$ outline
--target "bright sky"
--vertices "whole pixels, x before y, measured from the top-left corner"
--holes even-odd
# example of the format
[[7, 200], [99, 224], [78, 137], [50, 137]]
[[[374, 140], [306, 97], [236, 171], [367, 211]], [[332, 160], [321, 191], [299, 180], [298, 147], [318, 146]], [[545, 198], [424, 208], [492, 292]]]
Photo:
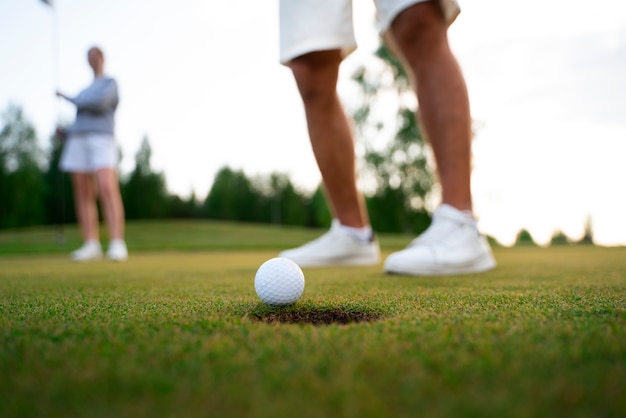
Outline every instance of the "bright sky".
[[[314, 189], [320, 178], [310, 150], [302, 108], [290, 72], [278, 63], [278, 1], [232, 0], [221, 2], [201, 0], [55, 0], [54, 10], [39, 0], [2, 0], [0, 8], [0, 111], [11, 102], [20, 105], [36, 128], [45, 148], [57, 120], [73, 121], [74, 108], [54, 98], [56, 88], [73, 95], [91, 83], [92, 73], [86, 62], [86, 50], [93, 45], [100, 45], [106, 54], [106, 72], [119, 81], [121, 101], [117, 116], [117, 136], [123, 151], [122, 172], [127, 174], [134, 166], [134, 158], [143, 137], [147, 135], [153, 150], [152, 167], [165, 173], [170, 191], [186, 197], [193, 191], [203, 200], [217, 170], [223, 166], [244, 170], [248, 176], [278, 172], [289, 174], [296, 185], [304, 189]], [[538, 243], [547, 243], [556, 229], [575, 240], [582, 236], [586, 219], [591, 216], [596, 244], [626, 245], [626, 17], [626, 4], [616, 0], [571, 0], [508, 2], [493, 0], [463, 1], [464, 10], [450, 30], [450, 42], [465, 73], [471, 99], [473, 116], [479, 127], [475, 140], [473, 182], [475, 209], [481, 230], [508, 246], [521, 228], [527, 229]], [[371, 2], [356, 1], [355, 5], [357, 37], [361, 47], [345, 61], [341, 86], [347, 83], [352, 68], [370, 57], [377, 43]]]

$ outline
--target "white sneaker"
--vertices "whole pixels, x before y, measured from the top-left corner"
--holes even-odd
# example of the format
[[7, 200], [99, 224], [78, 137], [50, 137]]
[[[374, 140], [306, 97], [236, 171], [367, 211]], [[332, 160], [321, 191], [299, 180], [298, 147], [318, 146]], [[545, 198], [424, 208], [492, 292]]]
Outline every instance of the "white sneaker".
[[348, 265], [357, 266], [374, 265], [380, 263], [380, 249], [377, 241], [373, 238], [369, 241], [361, 241], [353, 237], [342, 229], [338, 221], [334, 220], [329, 231], [321, 237], [295, 249], [286, 250], [280, 253], [278, 257], [289, 258], [301, 267], [316, 267], [342, 265]]
[[128, 257], [128, 252], [127, 247], [124, 240], [117, 239], [110, 242], [108, 250], [106, 255], [109, 260], [116, 261], [125, 261]]
[[407, 248], [401, 251], [390, 254], [385, 261], [384, 270], [388, 273], [402, 274], [418, 276], [425, 275], [448, 275], [472, 273], [486, 271], [494, 268], [496, 263], [487, 240], [478, 232], [475, 221], [470, 215], [444, 203], [435, 211], [431, 225], [424, 233], [411, 242]]
[[75, 261], [88, 261], [97, 260], [102, 257], [102, 249], [100, 243], [97, 241], [88, 241], [84, 243], [82, 247], [74, 251], [70, 254], [70, 258]]

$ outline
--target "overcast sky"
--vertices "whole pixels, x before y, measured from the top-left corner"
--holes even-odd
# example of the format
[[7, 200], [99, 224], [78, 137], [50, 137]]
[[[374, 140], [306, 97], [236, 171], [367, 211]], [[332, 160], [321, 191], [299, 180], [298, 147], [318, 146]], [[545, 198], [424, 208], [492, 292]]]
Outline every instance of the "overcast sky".
[[[34, 124], [45, 148], [57, 120], [72, 121], [74, 108], [54, 98], [55, 88], [74, 95], [91, 82], [92, 74], [86, 62], [86, 50], [94, 44], [102, 47], [106, 56], [106, 72], [118, 80], [121, 98], [117, 119], [117, 137], [123, 150], [122, 173], [131, 171], [142, 137], [147, 136], [153, 149], [153, 168], [165, 172], [169, 190], [185, 197], [193, 191], [204, 199], [216, 171], [224, 165], [243, 170], [250, 176], [280, 172], [289, 174], [296, 185], [308, 190], [316, 186], [320, 178], [310, 150], [302, 108], [290, 72], [278, 63], [278, 1], [230, 0], [226, 2], [143, 0], [57, 0], [53, 9], [38, 0], [1, 0], [0, 11], [0, 111], [12, 102], [21, 106]], [[580, 238], [587, 218], [592, 219], [596, 242], [605, 245], [626, 245], [626, 49], [626, 6], [619, 0], [571, 0], [508, 2], [492, 0], [463, 1], [463, 12], [450, 29], [450, 42], [464, 71], [469, 88], [473, 117], [479, 128], [475, 139], [473, 183], [476, 213], [481, 229], [506, 244], [512, 243], [521, 227], [529, 230], [537, 242], [546, 243], [557, 229], [574, 239]], [[343, 63], [341, 86], [347, 86], [351, 69], [369, 59], [377, 44], [371, 1], [355, 2], [356, 28], [360, 48]]]

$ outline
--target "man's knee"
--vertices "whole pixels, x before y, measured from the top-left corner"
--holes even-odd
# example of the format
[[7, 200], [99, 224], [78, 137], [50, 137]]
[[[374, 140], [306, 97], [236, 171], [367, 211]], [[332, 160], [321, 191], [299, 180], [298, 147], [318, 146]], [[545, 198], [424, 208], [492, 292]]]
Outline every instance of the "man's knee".
[[331, 94], [335, 95], [339, 67], [341, 60], [340, 51], [336, 50], [309, 53], [298, 57], [290, 62], [289, 66], [293, 73], [300, 93], [305, 101], [311, 100]]
[[447, 26], [440, 7], [438, 1], [425, 1], [427, 2], [418, 3], [408, 8], [399, 14], [393, 21], [390, 29], [394, 41], [404, 55], [413, 55], [427, 52], [433, 48], [438, 46], [442, 42], [446, 42]]

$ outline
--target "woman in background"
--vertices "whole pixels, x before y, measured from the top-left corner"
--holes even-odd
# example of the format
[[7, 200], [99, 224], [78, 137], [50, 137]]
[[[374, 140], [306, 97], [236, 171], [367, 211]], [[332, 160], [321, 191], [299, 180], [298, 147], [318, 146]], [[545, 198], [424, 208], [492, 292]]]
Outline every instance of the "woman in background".
[[79, 261], [99, 260], [102, 256], [102, 249], [99, 238], [98, 212], [96, 198], [99, 197], [105, 221], [108, 227], [109, 243], [106, 255], [109, 260], [122, 261], [127, 259], [128, 253], [124, 237], [125, 220], [123, 203], [121, 197], [117, 172], [119, 153], [114, 135], [115, 121], [115, 113], [119, 100], [116, 80], [104, 74], [104, 54], [99, 47], [91, 47], [87, 53], [88, 62], [94, 73], [94, 81], [74, 98], [57, 91], [57, 96], [64, 98], [75, 105], [77, 110], [75, 122], [66, 129], [67, 137], [60, 163], [62, 170], [71, 173], [76, 212], [84, 242], [82, 247], [71, 253], [71, 259]]

